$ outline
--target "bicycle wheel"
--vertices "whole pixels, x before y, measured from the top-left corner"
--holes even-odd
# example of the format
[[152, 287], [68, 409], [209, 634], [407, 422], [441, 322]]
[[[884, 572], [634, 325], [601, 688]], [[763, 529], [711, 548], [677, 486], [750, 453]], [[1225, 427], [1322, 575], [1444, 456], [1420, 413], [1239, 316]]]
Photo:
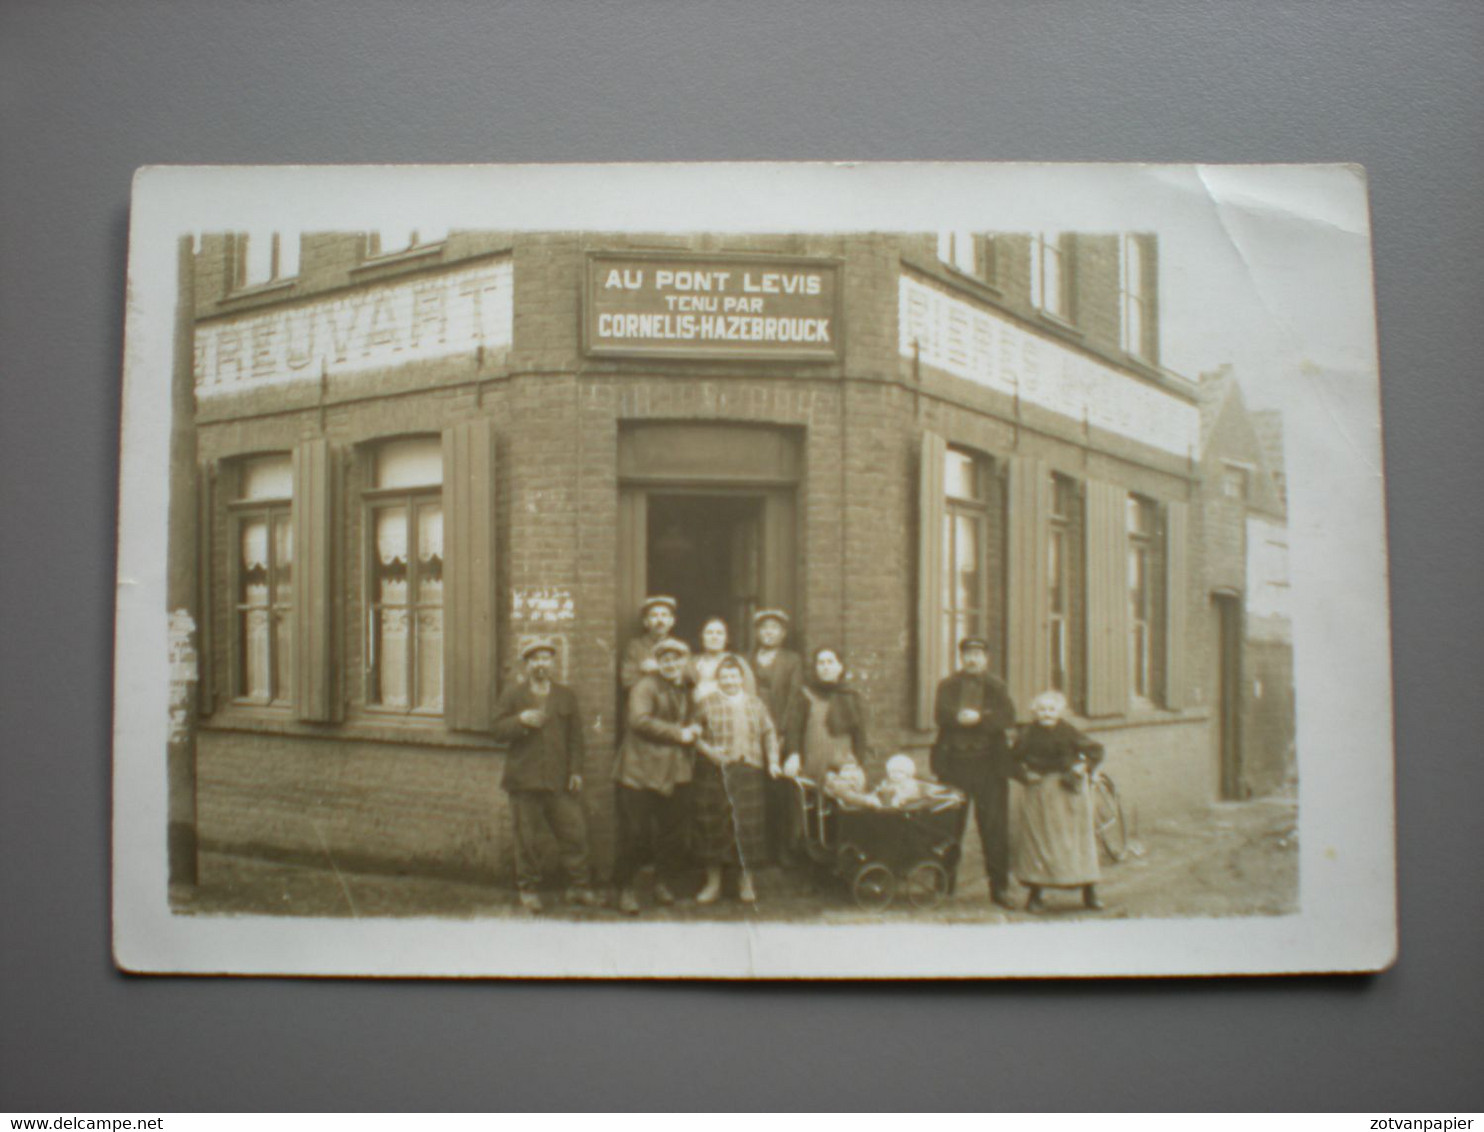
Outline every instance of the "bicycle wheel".
[[1126, 856], [1128, 849], [1128, 837], [1126, 821], [1122, 805], [1113, 782], [1106, 774], [1097, 774], [1093, 786], [1094, 817], [1098, 844], [1106, 860], [1112, 863], [1118, 863]]

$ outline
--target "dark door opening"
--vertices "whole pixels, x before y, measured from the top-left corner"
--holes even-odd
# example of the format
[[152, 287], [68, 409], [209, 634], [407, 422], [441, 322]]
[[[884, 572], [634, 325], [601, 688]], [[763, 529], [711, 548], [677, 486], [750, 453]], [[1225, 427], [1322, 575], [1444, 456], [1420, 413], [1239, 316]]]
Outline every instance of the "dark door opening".
[[720, 616], [730, 628], [732, 647], [740, 652], [751, 646], [751, 619], [762, 598], [764, 497], [757, 495], [721, 494], [668, 494], [657, 492], [649, 494], [645, 553], [649, 592], [673, 595], [678, 603], [676, 635], [696, 647], [705, 621]]

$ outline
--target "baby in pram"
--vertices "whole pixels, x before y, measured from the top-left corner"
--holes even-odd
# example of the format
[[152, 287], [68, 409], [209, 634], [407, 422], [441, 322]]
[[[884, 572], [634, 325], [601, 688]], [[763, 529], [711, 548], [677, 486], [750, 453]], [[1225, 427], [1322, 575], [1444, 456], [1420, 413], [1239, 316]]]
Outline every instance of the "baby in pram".
[[953, 788], [918, 778], [915, 760], [908, 754], [898, 753], [887, 760], [885, 778], [872, 790], [868, 789], [866, 773], [859, 763], [852, 759], [828, 771], [822, 784], [826, 796], [850, 806], [874, 809], [906, 809], [925, 803], [932, 803], [957, 797], [957, 792]]

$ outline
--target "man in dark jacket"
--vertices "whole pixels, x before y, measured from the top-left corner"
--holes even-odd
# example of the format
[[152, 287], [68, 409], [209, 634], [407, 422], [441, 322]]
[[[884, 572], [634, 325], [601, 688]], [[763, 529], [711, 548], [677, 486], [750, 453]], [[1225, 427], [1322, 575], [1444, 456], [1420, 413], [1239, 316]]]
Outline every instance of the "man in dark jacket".
[[982, 847], [992, 902], [1005, 908], [1014, 907], [1008, 892], [1009, 759], [1006, 729], [1014, 724], [1015, 708], [1005, 684], [988, 671], [989, 649], [986, 640], [966, 637], [960, 645], [961, 670], [940, 682], [935, 698], [935, 720], [939, 732], [931, 756], [931, 768], [940, 780], [961, 790], [969, 796]]
[[584, 747], [582, 723], [575, 692], [551, 679], [557, 648], [551, 640], [535, 639], [520, 650], [526, 671], [526, 681], [507, 688], [498, 701], [492, 732], [496, 739], [509, 744], [502, 786], [510, 797], [514, 820], [517, 887], [522, 907], [535, 914], [544, 908], [537, 890], [541, 877], [537, 840], [544, 825], [556, 839], [568, 884], [566, 901], [590, 906], [599, 902], [591, 887], [587, 831], [581, 800]]
[[[779, 609], [764, 609], [753, 615], [757, 645], [747, 658], [757, 683], [757, 694], [764, 704], [776, 730], [781, 738], [790, 703], [803, 686], [803, 661], [799, 654], [786, 646], [789, 622], [788, 613]], [[767, 859], [782, 862], [788, 855], [796, 788], [792, 782], [779, 778], [769, 778], [765, 784], [767, 842]]]
[[642, 869], [655, 869], [654, 898], [661, 905], [675, 902], [663, 874], [677, 871], [684, 853], [688, 817], [689, 787], [693, 777], [694, 747], [702, 728], [691, 721], [691, 699], [685, 680], [689, 648], [682, 642], [668, 638], [655, 644], [654, 655], [658, 671], [642, 675], [629, 694], [626, 730], [614, 767], [618, 842], [613, 881], [619, 892], [619, 910], [630, 915], [640, 911], [634, 880]]

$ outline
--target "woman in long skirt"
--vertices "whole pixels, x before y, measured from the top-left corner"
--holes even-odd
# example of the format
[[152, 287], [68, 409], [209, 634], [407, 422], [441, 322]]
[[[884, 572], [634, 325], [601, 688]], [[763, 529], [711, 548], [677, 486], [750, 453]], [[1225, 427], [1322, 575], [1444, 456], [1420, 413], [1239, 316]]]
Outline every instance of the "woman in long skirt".
[[716, 668], [717, 689], [699, 703], [699, 718], [703, 734], [695, 746], [701, 757], [696, 760], [692, 793], [696, 849], [706, 869], [706, 881], [696, 900], [703, 905], [713, 903], [720, 897], [726, 868], [738, 872], [738, 897], [746, 904], [757, 900], [752, 868], [766, 857], [765, 785], [767, 777], [779, 774], [778, 739], [770, 715], [760, 699], [746, 689], [743, 664], [737, 657], [725, 657]]
[[1090, 777], [1103, 757], [1103, 746], [1077, 730], [1064, 717], [1068, 705], [1062, 693], [1048, 690], [1031, 702], [1036, 722], [1023, 731], [1012, 752], [1013, 775], [1019, 783], [1016, 830], [1011, 855], [1012, 872], [1030, 891], [1025, 909], [1036, 912], [1043, 908], [1044, 888], [1081, 888], [1085, 907], [1094, 910], [1103, 908], [1095, 888], [1100, 878]]

